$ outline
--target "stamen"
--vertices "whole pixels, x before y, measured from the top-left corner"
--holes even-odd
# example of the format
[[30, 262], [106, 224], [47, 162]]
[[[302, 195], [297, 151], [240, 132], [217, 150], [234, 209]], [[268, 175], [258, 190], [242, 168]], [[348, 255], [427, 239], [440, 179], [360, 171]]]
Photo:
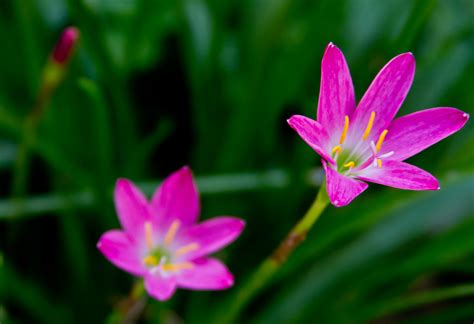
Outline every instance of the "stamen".
[[195, 243], [190, 243], [192, 244], [189, 244], [180, 248], [176, 251], [176, 256], [178, 257], [190, 252], [197, 250], [199, 248], [199, 244]]
[[345, 117], [345, 121], [343, 131], [341, 135], [339, 143], [342, 144], [343, 144], [347, 134], [349, 126], [349, 118], [346, 114]]
[[185, 263], [169, 264], [165, 264], [161, 265], [162, 270], [167, 271], [178, 271], [182, 270], [191, 269], [194, 267], [192, 263], [188, 262], [183, 262]]
[[343, 166], [347, 168], [351, 168], [355, 167], [355, 162], [353, 161], [351, 161], [347, 163], [343, 165]]
[[377, 152], [380, 151], [381, 147], [386, 135], [388, 132], [388, 131], [386, 128], [380, 135], [380, 136], [376, 145], [376, 150]]
[[377, 158], [376, 161], [377, 159], [377, 164], [379, 168], [382, 168], [382, 160]]
[[340, 153], [342, 151], [342, 147], [338, 145], [333, 148], [331, 153], [332, 155], [337, 152], [338, 153]]
[[155, 266], [159, 264], [158, 260], [155, 256], [151, 255], [147, 255], [143, 260], [146, 266]]
[[165, 245], [168, 246], [171, 244], [174, 238], [176, 233], [178, 230], [180, 226], [180, 221], [178, 220], [174, 220], [171, 225], [165, 237], [164, 242]]
[[148, 249], [153, 249], [154, 246], [153, 241], [153, 228], [151, 222], [145, 222], [144, 226], [145, 234], [146, 245]]
[[375, 117], [375, 112], [372, 112], [370, 116], [370, 118], [366, 129], [363, 135], [363, 140], [366, 140], [370, 134], [373, 124]]

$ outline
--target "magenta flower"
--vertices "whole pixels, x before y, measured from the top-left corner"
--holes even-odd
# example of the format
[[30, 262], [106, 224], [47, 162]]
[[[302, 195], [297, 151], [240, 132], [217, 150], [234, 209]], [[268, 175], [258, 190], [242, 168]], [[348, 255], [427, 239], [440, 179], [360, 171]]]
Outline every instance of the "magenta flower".
[[53, 51], [52, 56], [53, 61], [58, 64], [65, 64], [71, 57], [80, 34], [78, 29], [75, 27], [69, 27], [64, 30]]
[[115, 190], [115, 203], [118, 216], [123, 230], [110, 230], [102, 235], [97, 246], [107, 259], [116, 266], [136, 276], [144, 277], [145, 288], [152, 297], [162, 301], [171, 298], [177, 287], [195, 290], [221, 290], [233, 286], [233, 276], [224, 264], [208, 255], [224, 247], [236, 239], [241, 233], [245, 225], [243, 220], [226, 216], [218, 217], [196, 224], [200, 211], [198, 194], [190, 168], [184, 167], [168, 177], [157, 190], [149, 203], [146, 198], [131, 182], [125, 179], [118, 179]]
[[356, 108], [354, 90], [349, 70], [343, 54], [336, 46], [331, 43], [327, 46], [322, 62], [320, 91], [316, 121], [306, 117], [297, 115], [291, 117], [288, 122], [309, 146], [315, 150], [321, 157], [326, 176], [327, 191], [332, 204], [339, 207], [347, 205], [368, 187], [365, 181], [408, 190], [436, 190], [440, 188], [437, 179], [427, 172], [403, 161], [434, 144], [462, 128], [469, 118], [468, 114], [454, 108], [444, 107], [428, 109], [407, 115], [393, 120], [404, 100], [411, 86], [415, 70], [415, 60], [411, 53], [400, 54], [387, 63], [374, 80]]

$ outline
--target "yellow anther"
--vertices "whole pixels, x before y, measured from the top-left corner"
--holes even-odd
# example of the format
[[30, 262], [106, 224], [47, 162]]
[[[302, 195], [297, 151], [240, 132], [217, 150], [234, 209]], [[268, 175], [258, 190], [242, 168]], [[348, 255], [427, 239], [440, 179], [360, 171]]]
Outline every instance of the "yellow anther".
[[344, 121], [344, 126], [343, 131], [341, 135], [339, 143], [342, 144], [343, 144], [347, 134], [349, 126], [349, 118], [347, 115], [344, 117], [345, 123]]
[[176, 251], [176, 256], [178, 257], [190, 252], [197, 250], [199, 248], [199, 244], [195, 243], [190, 243], [192, 244], [189, 244], [180, 248]]
[[178, 271], [182, 270], [191, 269], [194, 267], [192, 263], [188, 262], [183, 262], [185, 263], [169, 264], [165, 264], [161, 265], [162, 270], [167, 271]]
[[351, 168], [355, 167], [355, 162], [353, 161], [351, 161], [347, 163], [343, 165], [343, 166], [347, 168]]
[[171, 225], [165, 237], [164, 242], [165, 245], [168, 246], [172, 243], [176, 233], [178, 230], [180, 226], [180, 221], [178, 220], [174, 220]]
[[333, 154], [337, 152], [338, 153], [340, 153], [342, 151], [342, 147], [338, 145], [336, 146], [332, 149], [332, 153], [330, 154]]
[[145, 222], [144, 226], [145, 234], [146, 245], [148, 249], [153, 249], [154, 246], [153, 241], [153, 228], [151, 223], [149, 222]]
[[377, 160], [377, 164], [379, 168], [382, 168], [382, 160], [380, 159], [375, 159]]
[[154, 256], [152, 255], [148, 255], [150, 256], [146, 256], [143, 260], [146, 266], [155, 266], [159, 264], [159, 263], [158, 259]]
[[370, 134], [373, 124], [375, 117], [375, 112], [372, 112], [370, 116], [370, 118], [366, 129], [363, 135], [363, 140], [366, 140]]
[[386, 128], [380, 135], [376, 145], [376, 152], [380, 151], [382, 145], [386, 135], [388, 132], [388, 131]]

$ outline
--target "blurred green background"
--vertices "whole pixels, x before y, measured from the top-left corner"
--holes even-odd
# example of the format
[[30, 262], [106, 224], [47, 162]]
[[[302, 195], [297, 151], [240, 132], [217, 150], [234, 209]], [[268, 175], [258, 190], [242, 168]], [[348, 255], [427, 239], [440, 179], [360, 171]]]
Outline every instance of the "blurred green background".
[[[399, 114], [440, 106], [452, 106], [474, 114], [474, 2], [470, 0], [346, 0], [342, 1], [238, 0], [14, 0], [0, 2], [0, 242], [0, 323], [102, 323], [133, 285], [133, 278], [110, 264], [94, 247], [102, 231], [118, 226], [111, 194], [116, 177], [129, 177], [150, 194], [163, 176], [187, 163], [194, 170], [202, 196], [202, 219], [218, 215], [234, 215], [247, 219], [247, 229], [237, 242], [219, 254], [235, 275], [239, 286], [280, 241], [313, 200], [322, 177], [319, 158], [286, 124], [286, 119], [296, 113], [315, 117], [322, 53], [331, 40], [346, 53], [359, 100], [377, 71], [392, 57], [407, 50], [413, 52], [418, 63], [413, 87]], [[435, 192], [406, 192], [374, 185], [347, 208], [329, 208], [306, 240], [272, 282], [241, 315], [242, 323], [331, 323], [382, 322], [427, 323], [473, 322], [474, 316], [474, 132], [471, 120], [460, 132], [409, 160], [440, 178], [442, 190]], [[218, 323], [236, 289], [223, 292], [178, 292], [170, 302], [149, 301], [140, 321], [167, 323]], [[24, 123], [35, 103], [44, 66], [63, 28], [72, 24], [81, 30], [81, 39], [67, 75], [48, 104], [31, 139], [26, 140]], [[30, 164], [17, 162], [26, 141], [30, 150]], [[24, 184], [14, 189], [16, 179], [23, 179]]]

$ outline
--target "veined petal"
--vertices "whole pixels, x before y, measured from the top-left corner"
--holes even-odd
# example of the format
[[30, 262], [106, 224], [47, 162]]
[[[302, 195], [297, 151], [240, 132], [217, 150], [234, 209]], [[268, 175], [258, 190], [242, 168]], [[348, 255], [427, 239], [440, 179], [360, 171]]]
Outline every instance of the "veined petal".
[[327, 153], [327, 147], [329, 143], [329, 138], [328, 134], [324, 128], [316, 121], [304, 116], [298, 115], [293, 115], [288, 121], [289, 125], [297, 132], [304, 141], [324, 159], [332, 164], [335, 164], [332, 158]]
[[104, 233], [99, 240], [97, 244], [97, 247], [108, 260], [116, 266], [124, 270], [137, 276], [141, 276], [147, 271], [140, 259], [138, 248], [125, 232], [118, 230], [111, 230]]
[[433, 175], [419, 168], [404, 162], [389, 160], [383, 160], [383, 168], [368, 168], [360, 172], [358, 179], [396, 188], [410, 190], [439, 190], [439, 182]]
[[382, 147], [381, 154], [393, 151], [394, 155], [389, 159], [393, 160], [402, 161], [414, 155], [436, 143], [459, 130], [465, 125], [469, 118], [468, 114], [455, 108], [443, 107], [420, 111], [395, 119], [388, 128], [388, 133]]
[[176, 290], [177, 285], [176, 284], [176, 277], [172, 276], [164, 278], [159, 272], [153, 273], [148, 273], [145, 278], [145, 288], [148, 293], [154, 298], [161, 301], [165, 301], [169, 299], [173, 295]]
[[397, 56], [385, 65], [375, 78], [359, 103], [351, 119], [354, 127], [351, 128], [349, 137], [353, 140], [359, 141], [362, 137], [370, 119], [372, 112], [374, 112], [375, 116], [373, 124], [368, 140], [376, 140], [382, 131], [387, 128], [395, 116], [402, 104], [411, 86], [414, 77], [415, 69], [415, 61], [412, 53], [405, 53]]
[[326, 175], [326, 184], [328, 195], [332, 204], [337, 207], [342, 207], [347, 205], [355, 198], [368, 188], [367, 184], [363, 182], [343, 175], [334, 170], [323, 160], [322, 162]]
[[150, 219], [149, 209], [147, 199], [139, 189], [130, 181], [126, 179], [118, 179], [115, 188], [114, 195], [115, 205], [119, 220], [124, 230], [133, 235], [143, 232], [143, 224]]
[[159, 222], [164, 226], [171, 224], [175, 220], [179, 220], [181, 225], [187, 226], [195, 223], [199, 216], [200, 208], [198, 191], [193, 179], [192, 171], [187, 167], [183, 167], [166, 178], [155, 193], [152, 199], [152, 208], [159, 218]]
[[244, 220], [232, 217], [222, 216], [211, 219], [190, 227], [183, 231], [180, 241], [184, 244], [189, 244], [194, 243], [198, 244], [199, 248], [185, 255], [187, 260], [198, 258], [209, 254], [219, 250], [231, 243], [240, 235], [245, 225]]
[[193, 261], [193, 268], [183, 271], [177, 275], [177, 283], [179, 287], [195, 290], [219, 290], [226, 289], [233, 286], [234, 278], [232, 274], [223, 263], [216, 259], [212, 258], [201, 258]]
[[329, 134], [336, 134], [339, 139], [344, 125], [344, 118], [351, 115], [355, 108], [355, 98], [353, 85], [349, 69], [342, 51], [333, 44], [331, 42], [327, 47], [322, 60], [321, 69], [321, 77], [319, 98], [317, 116], [317, 121], [327, 130]]

